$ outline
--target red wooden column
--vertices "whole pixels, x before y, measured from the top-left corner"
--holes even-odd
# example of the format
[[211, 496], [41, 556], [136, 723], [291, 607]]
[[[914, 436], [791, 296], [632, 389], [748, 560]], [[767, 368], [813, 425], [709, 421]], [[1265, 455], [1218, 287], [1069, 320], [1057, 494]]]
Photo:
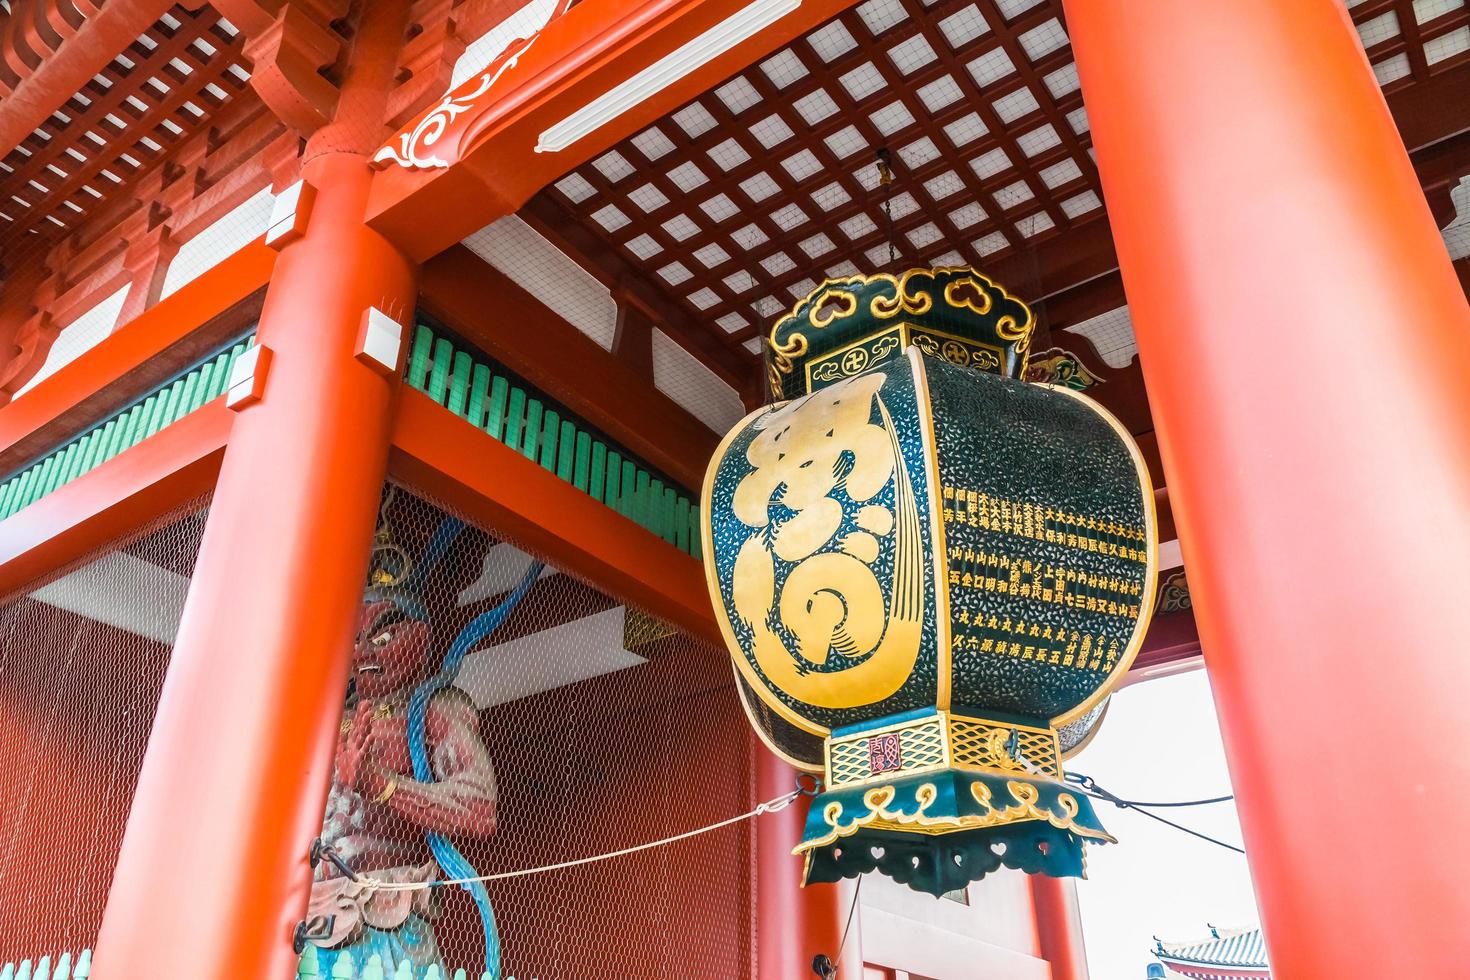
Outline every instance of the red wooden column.
[[1029, 882], [1040, 954], [1051, 966], [1051, 980], [1090, 980], [1075, 885], [1073, 880], [1040, 875], [1030, 875]]
[[[823, 953], [839, 965], [838, 980], [862, 980], [863, 968], [859, 924], [860, 911], [851, 909], [856, 883], [800, 885], [803, 861], [790, 852], [801, 840], [808, 800], [803, 798], [781, 812], [759, 816], [754, 823], [757, 980], [817, 980], [812, 968], [814, 957]], [[796, 785], [797, 772], [752, 736], [757, 803], [770, 800], [790, 792]], [[847, 930], [845, 951], [839, 961], [838, 950], [851, 911], [851, 925]]]
[[305, 175], [319, 191], [306, 236], [283, 249], [267, 294], [257, 340], [273, 353], [262, 400], [242, 410], [234, 423], [117, 867], [96, 953], [96, 980], [224, 980], [294, 977], [291, 927], [304, 913], [311, 875], [306, 854], [321, 825], [352, 640], [388, 452], [392, 400], [396, 384], [353, 357], [358, 328], [369, 305], [401, 314], [414, 306], [414, 269], [390, 244], [362, 223], [371, 171], [360, 154], [334, 152], [307, 163]]
[[1458, 373], [1470, 360], [1470, 313], [1388, 110], [1344, 9], [1334, 0], [1067, 0], [1066, 11], [1175, 511], [1275, 974], [1285, 980], [1461, 975], [1470, 914], [1470, 843], [1463, 834], [1470, 808], [1470, 758], [1465, 751], [1470, 625], [1464, 566], [1470, 547], [1470, 388]]

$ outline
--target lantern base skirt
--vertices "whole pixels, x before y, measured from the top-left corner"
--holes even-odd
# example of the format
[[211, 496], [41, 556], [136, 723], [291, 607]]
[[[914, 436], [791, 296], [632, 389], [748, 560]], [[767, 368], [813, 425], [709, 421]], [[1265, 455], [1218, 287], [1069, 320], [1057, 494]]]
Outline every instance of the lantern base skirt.
[[1085, 877], [1085, 842], [1116, 842], [1099, 823], [1090, 801], [1052, 780], [947, 770], [824, 792], [813, 801], [802, 842], [794, 851], [805, 858], [804, 883], [833, 882], [875, 870], [913, 889], [939, 896], [976, 881], [1003, 866], [1058, 877]]

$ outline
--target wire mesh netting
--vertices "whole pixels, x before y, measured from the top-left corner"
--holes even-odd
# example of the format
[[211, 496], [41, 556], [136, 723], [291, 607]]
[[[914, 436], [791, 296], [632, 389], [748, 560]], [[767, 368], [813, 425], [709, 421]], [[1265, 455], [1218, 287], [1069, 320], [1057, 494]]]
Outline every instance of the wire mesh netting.
[[9, 598], [0, 609], [0, 752], [7, 761], [4, 804], [0, 806], [0, 962], [84, 949], [95, 939], [203, 529], [205, 513], [199, 503], [162, 520], [128, 543], [106, 549], [29, 592]]
[[[749, 827], [745, 824], [607, 861], [490, 881], [467, 888], [428, 883], [533, 869], [657, 840], [743, 813], [751, 807], [750, 739], [723, 653], [698, 643], [398, 487], [386, 493], [349, 681], [322, 841], [331, 849], [318, 866], [308, 920], [314, 947], [308, 954], [321, 976], [343, 973], [343, 961], [418, 977], [430, 967], [521, 979], [599, 978], [748, 975], [750, 950]], [[348, 875], [427, 886], [409, 891], [372, 890]]]

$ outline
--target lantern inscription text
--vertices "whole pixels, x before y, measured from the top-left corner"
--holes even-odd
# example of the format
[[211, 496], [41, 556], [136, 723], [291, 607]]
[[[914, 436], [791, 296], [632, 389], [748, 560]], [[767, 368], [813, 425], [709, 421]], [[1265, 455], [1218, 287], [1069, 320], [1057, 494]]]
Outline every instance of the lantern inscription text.
[[965, 524], [971, 527], [1053, 543], [1146, 564], [1147, 554], [1143, 547], [1146, 532], [1143, 527], [1129, 527], [1029, 502], [1002, 500], [974, 490], [946, 484], [943, 488], [945, 522]]

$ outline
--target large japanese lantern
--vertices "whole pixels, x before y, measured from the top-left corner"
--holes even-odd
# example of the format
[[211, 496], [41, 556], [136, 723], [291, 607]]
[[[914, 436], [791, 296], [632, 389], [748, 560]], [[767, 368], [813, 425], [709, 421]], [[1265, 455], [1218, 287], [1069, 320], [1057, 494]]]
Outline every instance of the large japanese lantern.
[[1033, 325], [1030, 309], [972, 268], [949, 268], [827, 281], [772, 328], [767, 363], [774, 403], [749, 415], [722, 441], [705, 479], [704, 553], [710, 589], [751, 721], [772, 750], [825, 778], [800, 845], [807, 881], [832, 881], [875, 869], [919, 890], [941, 895], [1004, 865], [1037, 874], [1082, 875], [1084, 841], [1111, 841], [1087, 800], [1063, 782], [1063, 753], [1086, 738], [1139, 647], [1154, 601], [1156, 543], [1151, 482], [1134, 441], [1113, 416], [1074, 390], [1019, 381]]

